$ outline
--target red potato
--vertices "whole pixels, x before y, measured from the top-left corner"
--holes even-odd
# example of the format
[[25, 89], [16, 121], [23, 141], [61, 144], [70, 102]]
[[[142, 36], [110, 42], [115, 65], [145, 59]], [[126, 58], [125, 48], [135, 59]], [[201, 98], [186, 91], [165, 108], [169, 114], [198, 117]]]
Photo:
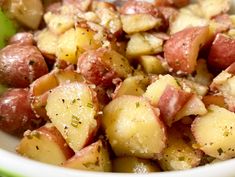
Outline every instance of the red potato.
[[82, 170], [95, 171], [106, 172], [110, 172], [111, 170], [111, 165], [112, 167], [111, 161], [109, 157], [109, 153], [106, 145], [100, 140], [98, 140], [98, 141], [84, 148], [77, 152], [74, 156], [64, 163], [63, 164], [64, 167]]
[[22, 134], [25, 130], [30, 129], [36, 128], [41, 121], [41, 119], [36, 118], [36, 117], [31, 108], [30, 103], [29, 97], [29, 93], [28, 89], [8, 89], [0, 98], [0, 129], [6, 132], [13, 134], [18, 135]]
[[208, 107], [213, 104], [214, 105], [221, 106], [219, 107], [227, 108], [227, 107], [224, 96], [218, 95], [207, 95], [205, 96], [204, 96], [202, 100], [206, 107]]
[[149, 102], [145, 99], [140, 97], [127, 95], [123, 95], [113, 100], [107, 105], [105, 107], [103, 112], [103, 116], [101, 119], [102, 125], [105, 131], [107, 137], [112, 147], [112, 149], [117, 156], [133, 156], [141, 158], [152, 159], [156, 158], [162, 151], [165, 147], [166, 138], [166, 134], [164, 126], [160, 119], [159, 110], [151, 106]]
[[174, 121], [177, 121], [174, 119], [176, 114], [183, 108], [185, 104], [189, 101], [193, 94], [191, 93], [186, 92], [180, 89], [178, 89], [172, 86], [167, 86], [164, 91], [159, 100], [158, 105], [157, 107], [160, 109], [160, 113], [161, 117], [168, 126], [171, 126]]
[[218, 33], [220, 34], [217, 34], [212, 44], [212, 46], [209, 53], [208, 60], [209, 66], [216, 69], [221, 70], [225, 69], [229, 66], [234, 62], [235, 62], [235, 51], [233, 50], [235, 46], [235, 40], [224, 34]]
[[155, 0], [155, 4], [158, 6], [173, 6], [179, 8], [185, 6], [189, 4], [190, 0]]
[[52, 164], [55, 165], [60, 165], [68, 159], [72, 157], [75, 153], [69, 147], [60, 133], [56, 128], [55, 126], [50, 123], [49, 123], [33, 131], [26, 131], [23, 138], [17, 148], [17, 152], [22, 155], [29, 158], [46, 163]]
[[76, 152], [78, 151], [88, 144], [91, 143], [99, 127], [99, 122], [97, 113], [99, 110], [96, 94], [87, 84], [76, 82], [70, 83], [59, 86], [52, 90], [48, 97], [47, 102], [46, 108], [47, 114], [51, 121], [60, 132], [70, 147]]
[[91, 4], [92, 4], [92, 0], [62, 0], [62, 3], [65, 4], [70, 4], [75, 6], [81, 10], [83, 11], [87, 11]]
[[165, 57], [167, 61], [169, 66], [174, 70], [172, 71], [188, 74], [190, 74], [195, 71], [196, 67], [198, 54], [201, 47], [207, 42], [208, 38], [209, 30], [208, 26], [204, 26], [206, 27], [195, 27], [187, 28], [183, 30], [172, 35], [171, 37], [166, 43], [164, 47], [164, 57]]
[[0, 51], [0, 81], [2, 84], [6, 84], [12, 87], [19, 87], [21, 88], [28, 87], [30, 83], [31, 83], [36, 79], [42, 76], [43, 75], [48, 73], [48, 69], [45, 61], [39, 50], [35, 47], [31, 45], [12, 44], [7, 46]]
[[33, 45], [35, 42], [33, 36], [33, 34], [28, 32], [20, 32], [16, 34], [9, 39], [8, 44], [15, 44], [19, 43], [17, 44], [29, 45]]
[[175, 18], [176, 18], [176, 17], [178, 14], [179, 13], [178, 10], [172, 7], [161, 6], [157, 8], [159, 9], [159, 10], [163, 16], [165, 20], [166, 26], [169, 26], [170, 22]]
[[161, 15], [157, 7], [155, 6], [151, 3], [144, 1], [128, 0], [120, 9], [120, 13], [123, 14], [129, 15], [134, 14], [149, 14], [155, 17], [161, 17]]
[[108, 49], [104, 48], [100, 48], [96, 50], [91, 50], [86, 52], [79, 57], [78, 62], [78, 72], [79, 72], [83, 75], [85, 79], [96, 85], [108, 86], [112, 85], [112, 83], [113, 79], [118, 78], [125, 78], [132, 72], [132, 68], [129, 64], [127, 59], [120, 54], [113, 50]]

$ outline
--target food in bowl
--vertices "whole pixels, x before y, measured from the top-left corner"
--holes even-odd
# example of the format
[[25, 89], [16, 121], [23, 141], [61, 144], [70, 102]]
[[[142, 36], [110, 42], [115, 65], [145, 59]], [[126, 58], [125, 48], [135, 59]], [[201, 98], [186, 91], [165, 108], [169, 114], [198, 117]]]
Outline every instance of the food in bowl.
[[101, 1], [83, 0], [67, 0], [57, 1], [23, 0], [1, 2], [2, 10], [0, 14], [0, 18], [5, 19], [4, 29], [0, 36], [1, 45], [0, 56], [0, 80], [1, 86], [0, 109], [0, 129], [8, 133], [20, 137], [20, 142], [16, 149], [18, 153], [25, 157], [46, 163], [76, 169], [93, 171], [142, 173], [166, 171], [183, 170], [233, 158], [235, 157], [235, 113], [234, 93], [235, 73], [234, 30], [235, 24], [234, 15], [228, 13], [232, 3], [228, 0], [215, 1], [211, 0], [198, 0], [196, 4], [185, 0], [178, 1], [158, 0], [149, 2], [131, 0], [123, 2], [117, 1], [113, 3]]

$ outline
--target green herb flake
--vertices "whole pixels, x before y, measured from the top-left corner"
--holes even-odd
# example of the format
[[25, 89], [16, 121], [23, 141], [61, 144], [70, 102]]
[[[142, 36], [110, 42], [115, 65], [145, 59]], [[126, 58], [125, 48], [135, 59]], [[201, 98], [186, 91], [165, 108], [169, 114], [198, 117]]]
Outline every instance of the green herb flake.
[[217, 149], [217, 151], [219, 154], [220, 156], [223, 152], [223, 150], [224, 149], [221, 148]]
[[87, 103], [87, 107], [92, 108], [94, 107], [92, 103]]
[[186, 157], [182, 156], [177, 159], [180, 161], [184, 161], [186, 159], [184, 158]]
[[73, 99], [72, 102], [73, 105], [76, 101], [76, 99]]
[[78, 117], [74, 115], [72, 115], [72, 118], [71, 125], [76, 128], [78, 127], [78, 125], [82, 123], [79, 118], [80, 117]]
[[140, 103], [138, 102], [136, 102], [136, 107], [137, 109], [140, 105]]

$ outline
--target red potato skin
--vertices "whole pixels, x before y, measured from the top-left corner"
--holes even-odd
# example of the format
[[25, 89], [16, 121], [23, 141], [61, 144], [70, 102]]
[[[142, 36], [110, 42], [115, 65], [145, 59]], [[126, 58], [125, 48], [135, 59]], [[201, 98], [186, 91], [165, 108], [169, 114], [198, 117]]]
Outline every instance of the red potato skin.
[[196, 63], [197, 57], [196, 55], [195, 58], [190, 58], [189, 56], [193, 49], [194, 51], [193, 44], [194, 42], [200, 34], [202, 34], [207, 31], [208, 31], [208, 27], [194, 27], [190, 28], [187, 28], [172, 35], [169, 40], [165, 43], [164, 48], [164, 57], [165, 57], [168, 64], [175, 72], [179, 71], [185, 74], [190, 74], [195, 71], [196, 67]]
[[28, 87], [30, 83], [31, 83], [36, 79], [48, 73], [48, 69], [45, 61], [39, 50], [35, 47], [31, 45], [12, 44], [7, 46], [0, 51], [0, 83], [8, 85], [12, 87], [16, 87], [21, 88]]
[[228, 31], [231, 27], [232, 29], [232, 21], [229, 16], [228, 14], [222, 14], [218, 15], [213, 18], [215, 21], [216, 22], [220, 24], [220, 26], [217, 30], [217, 33], [220, 33]]
[[160, 115], [161, 117], [168, 126], [172, 126], [171, 125], [174, 121], [174, 117], [177, 113], [177, 112], [181, 110], [185, 104], [189, 101], [193, 94], [192, 93], [188, 93], [181, 90], [173, 87], [171, 86], [167, 86], [159, 101], [157, 106], [160, 110]]
[[234, 61], [235, 63], [235, 49], [234, 51], [235, 45], [235, 39], [233, 39], [223, 34], [219, 33], [218, 33], [215, 38], [212, 44], [212, 46], [210, 50], [208, 58], [208, 62], [209, 66], [218, 70], [223, 70], [230, 66]]
[[160, 10], [158, 11], [160, 11], [164, 18], [166, 23], [167, 23], [167, 26], [169, 26], [170, 20], [175, 18], [178, 14], [178, 10], [172, 7], [161, 6], [157, 8]]
[[106, 87], [112, 85], [112, 80], [116, 78], [117, 78], [117, 74], [113, 71], [103, 62], [102, 61], [102, 57], [104, 53], [105, 53], [107, 49], [101, 48], [101, 49], [89, 51], [86, 52], [79, 57], [77, 65], [78, 67], [77, 71], [81, 73], [85, 79], [94, 84], [97, 85]]
[[178, 8], [188, 5], [190, 2], [190, 0], [155, 0], [155, 4], [158, 6], [173, 6]]
[[56, 128], [55, 126], [47, 127], [49, 126], [43, 126], [36, 130], [36, 131], [44, 135], [49, 137], [57, 144], [61, 147], [61, 150], [63, 150], [63, 154], [64, 154], [66, 159], [67, 159], [71, 158], [74, 154], [74, 152], [68, 145], [61, 134]]
[[231, 64], [226, 70], [228, 73], [235, 75], [235, 62]]
[[28, 89], [10, 89], [4, 93], [0, 98], [0, 129], [8, 133], [16, 135], [21, 135], [25, 130], [37, 128], [37, 121], [39, 125], [42, 121], [43, 120], [36, 118], [36, 117], [31, 108], [29, 98], [29, 93]]
[[9, 39], [8, 44], [16, 44], [29, 45], [33, 45], [35, 42], [33, 38], [33, 34], [28, 32], [22, 32], [18, 33], [13, 36]]

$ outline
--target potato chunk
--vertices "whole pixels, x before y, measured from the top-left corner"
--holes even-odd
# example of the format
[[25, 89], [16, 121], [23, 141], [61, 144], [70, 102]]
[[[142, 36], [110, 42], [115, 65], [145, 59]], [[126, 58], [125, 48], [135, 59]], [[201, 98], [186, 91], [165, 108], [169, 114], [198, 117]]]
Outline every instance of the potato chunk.
[[164, 127], [162, 123], [159, 118], [159, 111], [152, 108], [148, 101], [147, 102], [144, 98], [140, 98], [135, 96], [129, 96], [125, 95], [115, 99], [108, 104], [104, 109], [102, 120], [102, 124], [113, 150], [117, 156], [121, 156], [126, 155], [138, 157], [143, 158], [156, 158], [158, 154], [162, 151], [165, 146], [166, 136]]
[[190, 74], [194, 71], [195, 71], [197, 60], [198, 54], [201, 47], [207, 42], [208, 38], [209, 30], [208, 26], [204, 27], [194, 27], [185, 29], [177, 33], [173, 34], [169, 40], [166, 43], [164, 47], [164, 55], [169, 65], [175, 72], [179, 72], [183, 73]]
[[161, 19], [156, 18], [149, 14], [131, 14], [129, 15], [121, 15], [121, 21], [123, 25], [123, 30], [127, 33], [129, 34], [139, 32], [147, 31], [161, 25]]
[[79, 151], [71, 158], [62, 165], [65, 167], [82, 170], [95, 171], [107, 172], [111, 171], [111, 162], [109, 157], [109, 153], [107, 148], [104, 143], [100, 140], [98, 140], [98, 141], [84, 148]]
[[199, 144], [200, 149], [206, 153], [206, 154], [211, 156], [222, 160], [229, 159], [235, 157], [235, 144], [234, 140], [235, 132], [235, 114], [223, 108], [214, 105], [210, 105], [208, 108], [208, 112], [206, 115], [197, 117], [194, 121], [192, 125], [192, 131], [197, 143]]
[[69, 147], [66, 143], [59, 131], [52, 124], [48, 123], [42, 127], [33, 131], [29, 132], [27, 131], [24, 136], [17, 148], [17, 152], [24, 156], [28, 157], [32, 159], [46, 163], [57, 165], [60, 165], [72, 156], [74, 153]]
[[189, 169], [195, 167], [199, 165], [202, 157], [202, 153], [198, 150], [193, 149], [189, 142], [188, 142], [183, 139], [183, 135], [180, 131], [175, 128], [172, 128], [168, 130], [168, 139], [167, 143], [168, 147], [163, 150], [162, 156], [159, 160], [159, 163], [162, 169], [166, 171], [180, 170], [184, 170]]
[[159, 79], [154, 82], [148, 86], [146, 91], [143, 96], [150, 100], [151, 104], [155, 106], [157, 106], [160, 99], [160, 98], [168, 85], [172, 86], [176, 88], [180, 88], [180, 87], [175, 79], [175, 78], [170, 75], [166, 75], [162, 76], [160, 75]]
[[75, 152], [78, 151], [86, 145], [91, 140], [94, 133], [97, 129], [97, 121], [95, 118], [97, 110], [97, 100], [94, 93], [92, 91], [86, 84], [78, 83], [74, 83], [66, 84], [58, 87], [53, 90], [48, 96], [46, 108], [47, 114], [52, 122], [61, 133], [64, 138], [69, 145]]
[[118, 157], [113, 160], [113, 170], [114, 172], [131, 173], [145, 173], [156, 172], [160, 172], [160, 169], [155, 162], [149, 161], [151, 160], [142, 159], [134, 157]]
[[112, 83], [113, 79], [118, 78], [126, 78], [132, 72], [132, 68], [125, 57], [113, 50], [112, 50], [105, 48], [100, 48], [96, 50], [91, 50], [86, 52], [79, 57], [78, 62], [78, 68], [77, 70], [89, 81], [97, 85], [108, 86], [112, 85]]

